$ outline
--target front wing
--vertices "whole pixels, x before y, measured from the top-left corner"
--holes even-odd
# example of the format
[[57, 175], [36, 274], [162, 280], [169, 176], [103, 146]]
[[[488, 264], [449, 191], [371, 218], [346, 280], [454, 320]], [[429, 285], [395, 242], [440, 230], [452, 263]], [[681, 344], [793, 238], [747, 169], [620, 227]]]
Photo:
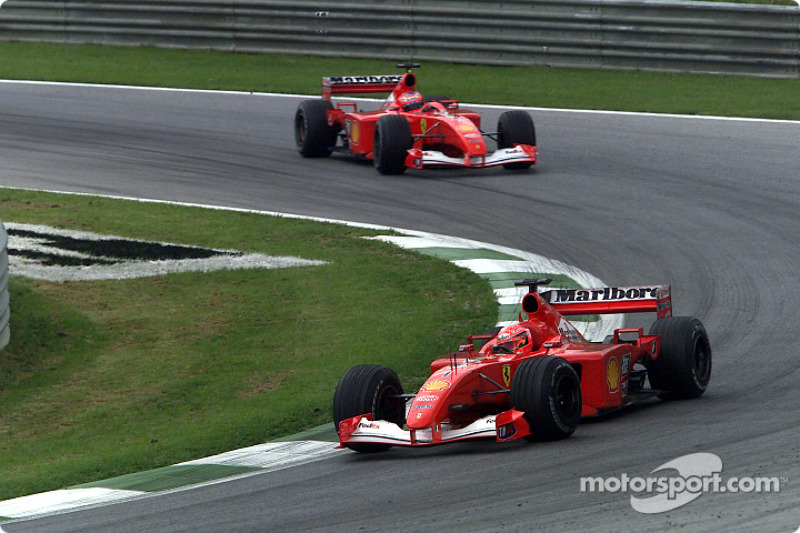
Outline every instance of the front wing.
[[497, 149], [494, 153], [481, 156], [450, 157], [439, 151], [435, 151], [416, 149], [409, 150], [405, 162], [407, 167], [418, 169], [437, 166], [456, 166], [472, 168], [482, 168], [503, 165], [513, 163], [536, 163], [536, 146], [519, 144], [512, 148]]
[[464, 427], [453, 428], [446, 422], [435, 425], [429, 429], [407, 430], [394, 423], [383, 420], [373, 420], [370, 414], [360, 415], [340, 422], [339, 426], [340, 448], [355, 443], [371, 443], [404, 446], [427, 446], [474, 439], [493, 438], [500, 442], [508, 442], [530, 435], [530, 428], [521, 411], [512, 410], [481, 418]]

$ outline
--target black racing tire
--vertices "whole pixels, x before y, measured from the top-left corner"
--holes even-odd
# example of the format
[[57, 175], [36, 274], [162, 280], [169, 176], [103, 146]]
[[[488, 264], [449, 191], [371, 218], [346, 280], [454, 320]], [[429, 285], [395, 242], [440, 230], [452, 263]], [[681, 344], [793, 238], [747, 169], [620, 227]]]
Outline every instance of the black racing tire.
[[580, 380], [574, 368], [563, 358], [548, 356], [540, 356], [524, 360], [516, 369], [511, 386], [511, 403], [514, 408], [523, 411], [532, 433], [524, 438], [530, 441], [547, 441], [564, 439], [573, 434], [580, 420], [582, 407], [582, 398]]
[[305, 100], [300, 103], [295, 114], [294, 127], [296, 145], [299, 153], [304, 157], [309, 158], [330, 156], [336, 143], [336, 128], [328, 124], [327, 111], [334, 109], [333, 103], [326, 100]]
[[375, 127], [373, 141], [373, 160], [375, 168], [383, 175], [399, 175], [406, 171], [405, 161], [408, 150], [412, 148], [413, 142], [409, 123], [406, 118], [400, 115], [385, 115], [378, 120]]
[[[367, 413], [371, 414], [373, 420], [384, 420], [395, 423], [402, 427], [405, 421], [405, 399], [394, 397], [403, 394], [402, 385], [396, 373], [389, 368], [377, 365], [358, 365], [348, 370], [341, 378], [335, 392], [333, 402], [333, 420], [338, 433], [339, 423], [343, 420]], [[384, 451], [390, 448], [390, 444], [368, 443], [352, 443], [347, 446], [357, 452], [368, 453]]]
[[660, 336], [660, 351], [657, 358], [646, 363], [651, 388], [661, 391], [660, 399], [690, 399], [699, 398], [705, 391], [710, 380], [712, 365], [712, 353], [708, 335], [701, 321], [692, 317], [670, 317], [654, 321], [648, 334]]
[[[533, 120], [527, 112], [520, 110], [515, 110], [502, 113], [498, 121], [497, 132], [497, 136], [498, 149], [509, 148], [513, 148], [515, 144], [524, 144], [536, 146], [536, 136]], [[519, 162], [502, 165], [505, 168], [511, 170], [522, 170], [527, 169], [533, 164], [530, 162]]]

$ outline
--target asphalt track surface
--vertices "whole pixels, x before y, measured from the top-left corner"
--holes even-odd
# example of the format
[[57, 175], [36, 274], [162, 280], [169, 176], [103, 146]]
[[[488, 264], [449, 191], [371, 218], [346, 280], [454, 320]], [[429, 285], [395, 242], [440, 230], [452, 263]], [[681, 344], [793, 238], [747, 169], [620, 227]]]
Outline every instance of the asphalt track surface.
[[[426, 449], [398, 449], [371, 457], [350, 453], [299, 467], [83, 511], [2, 525], [7, 532], [270, 531], [636, 531], [678, 529], [685, 531], [796, 531], [800, 525], [800, 352], [797, 341], [800, 318], [800, 182], [800, 123], [789, 123], [534, 110], [541, 162], [532, 172], [480, 171], [411, 171], [400, 177], [382, 177], [369, 164], [340, 158], [302, 160], [294, 149], [291, 122], [298, 99], [263, 95], [149, 91], [114, 88], [3, 84], [0, 110], [0, 185], [97, 193], [269, 210], [367, 222], [454, 235], [522, 249], [568, 262], [612, 284], [672, 283], [675, 314], [699, 317], [709, 330], [714, 352], [713, 376], [706, 395], [695, 401], [651, 404], [581, 425], [570, 440], [552, 443], [464, 443]], [[580, 477], [647, 477], [662, 464], [689, 453], [716, 453], [723, 462], [722, 477], [780, 477], [779, 493], [709, 492], [669, 513], [643, 514], [632, 509], [629, 492], [581, 492]], [[499, 111], [485, 108], [486, 129], [492, 129]]]

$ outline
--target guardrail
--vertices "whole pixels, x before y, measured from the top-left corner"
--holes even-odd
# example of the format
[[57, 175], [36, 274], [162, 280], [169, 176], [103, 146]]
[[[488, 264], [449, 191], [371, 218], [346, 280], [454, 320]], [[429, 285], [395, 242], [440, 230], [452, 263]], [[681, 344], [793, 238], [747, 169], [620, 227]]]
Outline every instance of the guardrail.
[[247, 52], [289, 53], [398, 60], [439, 60], [480, 64], [639, 69], [690, 72], [706, 72], [800, 78], [800, 8], [789, 6], [638, 0], [448, 0], [285, 1], [265, 0], [7, 0], [0, 10], [0, 40], [15, 40], [202, 48]]
[[9, 324], [10, 316], [10, 300], [8, 288], [9, 273], [8, 262], [8, 239], [6, 231], [2, 221], [0, 221], [0, 351], [9, 343], [10, 337], [10, 328]]

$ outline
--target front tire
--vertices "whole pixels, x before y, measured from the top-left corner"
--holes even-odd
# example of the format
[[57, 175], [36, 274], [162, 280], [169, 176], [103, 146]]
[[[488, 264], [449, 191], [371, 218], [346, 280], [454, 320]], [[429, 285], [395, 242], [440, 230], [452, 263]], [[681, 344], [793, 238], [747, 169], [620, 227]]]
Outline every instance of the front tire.
[[648, 377], [652, 388], [663, 392], [659, 396], [664, 399], [691, 399], [700, 397], [705, 391], [710, 379], [712, 364], [712, 354], [708, 335], [703, 325], [698, 319], [690, 317], [668, 317], [654, 322], [648, 334], [660, 336], [661, 344], [659, 355], [655, 360], [647, 363]]
[[[531, 117], [527, 112], [519, 110], [503, 112], [498, 121], [497, 131], [498, 133], [498, 149], [513, 148], [515, 144], [523, 144], [536, 146], [536, 139], [534, 123]], [[511, 170], [522, 170], [527, 169], [533, 164], [530, 162], [519, 162], [502, 165], [505, 168]]]
[[334, 109], [333, 103], [326, 100], [307, 100], [300, 103], [296, 112], [294, 122], [295, 139], [298, 152], [304, 157], [309, 158], [330, 156], [336, 142], [337, 129], [328, 124], [327, 111]]
[[412, 148], [413, 142], [409, 123], [402, 115], [385, 115], [376, 122], [373, 140], [373, 160], [375, 168], [383, 175], [399, 175], [406, 171], [405, 161], [408, 150]]
[[524, 360], [516, 369], [511, 386], [511, 403], [514, 408], [524, 412], [524, 416], [530, 427], [532, 433], [524, 438], [530, 441], [547, 441], [567, 438], [574, 432], [580, 420], [582, 408], [582, 398], [579, 378], [573, 367], [563, 358], [548, 356], [540, 356]]
[[[384, 420], [403, 426], [405, 419], [405, 401], [397, 396], [404, 394], [402, 385], [396, 373], [389, 368], [377, 365], [358, 365], [348, 370], [341, 378], [335, 392], [333, 402], [333, 418], [337, 433], [341, 421], [363, 414], [371, 414], [373, 420]], [[352, 443], [347, 446], [357, 452], [368, 453], [384, 451], [390, 448], [390, 444], [362, 443]]]

